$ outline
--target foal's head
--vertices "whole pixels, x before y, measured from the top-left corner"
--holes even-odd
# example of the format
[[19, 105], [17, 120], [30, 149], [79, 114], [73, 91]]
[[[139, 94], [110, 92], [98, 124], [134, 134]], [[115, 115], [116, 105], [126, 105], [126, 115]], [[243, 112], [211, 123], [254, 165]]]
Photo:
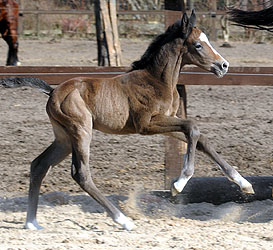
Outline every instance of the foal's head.
[[213, 73], [218, 77], [223, 77], [227, 73], [229, 64], [212, 46], [209, 41], [206, 35], [199, 29], [194, 26], [196, 17], [193, 11], [189, 19], [186, 14], [184, 14], [181, 21], [181, 25], [183, 32], [187, 34], [184, 44], [185, 52], [183, 58], [183, 64], [193, 64]]

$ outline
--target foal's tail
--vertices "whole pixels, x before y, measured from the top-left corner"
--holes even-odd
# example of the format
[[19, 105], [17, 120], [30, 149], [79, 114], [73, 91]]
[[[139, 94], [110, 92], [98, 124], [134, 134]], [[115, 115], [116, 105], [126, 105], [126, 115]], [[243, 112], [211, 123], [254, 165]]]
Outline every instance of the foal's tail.
[[0, 85], [1, 85], [6, 88], [14, 88], [26, 86], [39, 89], [41, 91], [46, 94], [50, 96], [53, 89], [48, 83], [38, 78], [32, 77], [6, 77], [8, 78], [4, 78], [0, 79]]

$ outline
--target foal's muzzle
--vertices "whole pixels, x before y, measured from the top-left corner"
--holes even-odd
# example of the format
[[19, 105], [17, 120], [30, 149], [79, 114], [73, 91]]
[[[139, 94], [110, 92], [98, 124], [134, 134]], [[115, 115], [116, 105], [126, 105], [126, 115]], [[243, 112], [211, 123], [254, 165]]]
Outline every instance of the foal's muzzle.
[[227, 72], [228, 71], [229, 63], [227, 61], [223, 60], [224, 61], [213, 63], [211, 66], [211, 72], [213, 73], [219, 78], [223, 77]]

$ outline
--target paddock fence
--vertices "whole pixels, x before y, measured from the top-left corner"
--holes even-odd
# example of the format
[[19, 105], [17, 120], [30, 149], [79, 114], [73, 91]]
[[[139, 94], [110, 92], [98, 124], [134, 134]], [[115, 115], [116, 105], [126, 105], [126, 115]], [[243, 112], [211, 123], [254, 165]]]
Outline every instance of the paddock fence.
[[[43, 26], [46, 26], [43, 22], [43, 18], [47, 16], [52, 17], [57, 15], [61, 21], [63, 17], [70, 17], [71, 25], [73, 26], [72, 22], [75, 17], [87, 17], [88, 23], [84, 23], [78, 22], [73, 29], [75, 28], [74, 33], [76, 29], [80, 29], [82, 25], [92, 26], [94, 28], [88, 28], [95, 32], [95, 17], [93, 10], [67, 10], [57, 9], [53, 10], [33, 9], [19, 9], [20, 15], [19, 17], [20, 19], [18, 30], [19, 36], [25, 36], [25, 30], [26, 32], [25, 24], [27, 16], [33, 16], [33, 28], [32, 33], [39, 37], [43, 32]], [[126, 24], [131, 23], [126, 29], [132, 29], [134, 25], [140, 25], [143, 23], [142, 28], [145, 23], [151, 23], [155, 22], [158, 26], [156, 30], [164, 29], [164, 26], [167, 27], [173, 23], [178, 19], [181, 18], [181, 11], [167, 10], [160, 9], [158, 10], [117, 10], [117, 15], [120, 25], [125, 21]], [[196, 11], [196, 15], [199, 17], [200, 21], [207, 31], [209, 26], [209, 32], [212, 41], [217, 40], [217, 34], [221, 27], [219, 26], [220, 22], [220, 17], [226, 15], [226, 12], [223, 10], [212, 9], [209, 11]], [[50, 29], [51, 30], [59, 26], [63, 26], [62, 22], [60, 23], [56, 22]], [[142, 20], [144, 17], [148, 17], [146, 21]], [[160, 23], [166, 24], [160, 27]], [[151, 29], [155, 29], [155, 25], [153, 25]], [[120, 36], [124, 33], [120, 30]], [[151, 34], [154, 35], [151, 31], [150, 29]], [[134, 29], [132, 32], [135, 33]]]
[[[57, 85], [65, 81], [75, 77], [104, 78], [108, 78], [120, 75], [128, 71], [129, 67], [92, 67], [88, 66], [78, 67], [64, 67], [60, 66], [56, 67], [46, 66], [48, 67], [32, 66], [23, 66], [19, 67], [1, 66], [0, 69], [0, 78], [7, 77], [21, 77], [30, 76], [39, 78], [46, 81], [52, 85]], [[179, 85], [234, 85], [269, 86], [273, 86], [273, 67], [231, 67], [226, 75], [222, 79], [217, 78], [211, 73], [206, 72], [196, 67], [186, 67], [180, 74], [179, 81]], [[180, 175], [182, 165], [183, 157], [186, 147], [182, 142], [172, 138], [167, 138], [165, 144], [165, 188], [169, 189], [172, 180]]]

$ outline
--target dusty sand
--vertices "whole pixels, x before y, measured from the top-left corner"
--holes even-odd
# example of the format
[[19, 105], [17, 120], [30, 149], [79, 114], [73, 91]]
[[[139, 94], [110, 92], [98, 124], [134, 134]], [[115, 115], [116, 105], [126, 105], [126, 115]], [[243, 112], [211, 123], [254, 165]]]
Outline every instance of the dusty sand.
[[[98, 205], [83, 193], [70, 177], [70, 158], [51, 170], [44, 182], [41, 191], [42, 195], [37, 219], [45, 229], [41, 231], [31, 231], [23, 229], [25, 217], [30, 162], [53, 141], [53, 135], [45, 110], [47, 97], [32, 89], [22, 89], [0, 89], [0, 124], [0, 165], [1, 169], [0, 198], [0, 249], [189, 249], [273, 249], [273, 205], [271, 200], [261, 201], [245, 204], [228, 203], [217, 206], [208, 203], [181, 205], [158, 199], [142, 202], [136, 193], [154, 189], [164, 189], [164, 138], [160, 136], [145, 137], [137, 136], [120, 136], [106, 135], [95, 131], [91, 151], [91, 159], [90, 163], [96, 184], [105, 194], [110, 196], [129, 215], [134, 219], [137, 228], [129, 233], [113, 223]], [[273, 130], [272, 87], [247, 87], [192, 86], [188, 88], [189, 117], [197, 120], [201, 131], [208, 136], [221, 155], [244, 175], [272, 175], [273, 165], [273, 150], [272, 142]], [[80, 40], [45, 40], [21, 40], [19, 57], [23, 65], [96, 65], [96, 46], [94, 41]], [[220, 47], [221, 42], [216, 42], [215, 47], [230, 62], [231, 66], [273, 66], [272, 54], [273, 45], [267, 44], [233, 43], [234, 47], [230, 49]], [[128, 65], [143, 53], [150, 41], [122, 40], [123, 58], [124, 65]], [[197, 155], [195, 176], [222, 176], [216, 166], [202, 154]], [[5, 64], [6, 46], [2, 40], [0, 46], [1, 53], [0, 66]]]

